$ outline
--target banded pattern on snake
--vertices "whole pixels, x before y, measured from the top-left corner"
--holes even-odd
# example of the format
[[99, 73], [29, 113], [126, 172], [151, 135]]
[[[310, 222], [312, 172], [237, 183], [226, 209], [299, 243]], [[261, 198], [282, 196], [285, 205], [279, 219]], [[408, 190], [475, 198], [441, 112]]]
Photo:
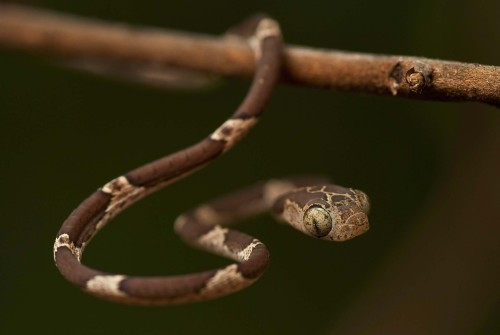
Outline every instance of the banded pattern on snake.
[[229, 294], [250, 285], [264, 272], [269, 260], [268, 250], [260, 241], [250, 236], [228, 228], [228, 224], [249, 215], [270, 211], [279, 219], [284, 220], [303, 233], [325, 240], [342, 241], [358, 236], [368, 230], [368, 198], [363, 192], [329, 184], [325, 179], [311, 177], [269, 181], [214, 201], [178, 217], [175, 223], [175, 230], [187, 243], [238, 262], [222, 268], [203, 272], [176, 276], [140, 277], [107, 273], [89, 268], [81, 263], [82, 253], [93, 236], [116, 215], [143, 197], [192, 173], [206, 165], [233, 147], [256, 123], [277, 82], [280, 72], [282, 41], [279, 25], [273, 20], [262, 15], [246, 21], [235, 30], [240, 35], [248, 38], [257, 59], [257, 68], [251, 87], [244, 100], [235, 113], [208, 137], [192, 146], [140, 167], [109, 182], [88, 197], [71, 213], [58, 232], [53, 249], [55, 263], [62, 275], [73, 284], [90, 294], [113, 301], [134, 304], [172, 304], [205, 300]]

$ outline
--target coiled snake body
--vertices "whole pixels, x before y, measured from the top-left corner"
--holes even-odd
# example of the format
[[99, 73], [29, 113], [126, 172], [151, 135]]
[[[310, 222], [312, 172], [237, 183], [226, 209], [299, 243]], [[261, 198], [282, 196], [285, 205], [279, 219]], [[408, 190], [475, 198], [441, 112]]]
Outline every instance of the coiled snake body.
[[237, 262], [222, 268], [198, 273], [175, 276], [141, 277], [107, 273], [89, 268], [81, 263], [83, 250], [92, 238], [107, 222], [124, 209], [145, 196], [194, 172], [229, 150], [254, 126], [272, 92], [280, 73], [282, 41], [280, 29], [275, 20], [261, 16], [247, 21], [236, 29], [239, 35], [247, 37], [257, 58], [256, 72], [250, 89], [246, 97], [235, 113], [207, 138], [192, 146], [140, 167], [109, 182], [92, 194], [75, 209], [63, 224], [57, 235], [53, 250], [55, 263], [62, 275], [73, 284], [91, 294], [113, 301], [135, 304], [171, 304], [205, 300], [225, 295], [250, 285], [264, 272], [269, 260], [268, 250], [260, 241], [250, 236], [228, 228], [228, 224], [249, 215], [269, 211], [305, 234], [325, 240], [342, 241], [358, 236], [368, 230], [368, 199], [363, 192], [330, 184], [323, 178], [308, 177], [269, 181], [216, 200], [178, 217], [175, 223], [175, 231], [188, 243], [219, 255], [227, 257]]

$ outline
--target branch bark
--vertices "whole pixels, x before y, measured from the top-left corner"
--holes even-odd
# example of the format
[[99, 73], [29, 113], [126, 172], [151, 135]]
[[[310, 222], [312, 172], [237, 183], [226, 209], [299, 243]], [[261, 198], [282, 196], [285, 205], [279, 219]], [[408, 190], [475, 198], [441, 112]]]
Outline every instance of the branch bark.
[[[252, 51], [244, 41], [228, 38], [103, 22], [17, 5], [0, 4], [0, 47], [15, 49], [65, 58], [100, 58], [108, 61], [129, 62], [180, 67], [227, 76], [251, 77], [255, 66]], [[500, 107], [500, 67], [414, 57], [377, 55], [317, 49], [288, 45], [285, 49], [285, 59], [282, 81], [300, 85], [347, 91], [396, 96], [415, 99], [450, 101], [476, 101]]]

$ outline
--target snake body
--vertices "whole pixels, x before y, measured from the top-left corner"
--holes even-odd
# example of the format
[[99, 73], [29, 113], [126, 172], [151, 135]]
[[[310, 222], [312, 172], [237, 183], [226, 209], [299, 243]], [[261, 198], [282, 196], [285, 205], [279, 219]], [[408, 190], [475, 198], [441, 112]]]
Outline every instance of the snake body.
[[113, 301], [134, 304], [172, 304], [205, 300], [229, 294], [250, 285], [264, 272], [269, 260], [268, 250], [259, 240], [229, 228], [228, 224], [250, 215], [270, 211], [279, 219], [289, 222], [292, 226], [306, 234], [325, 240], [343, 241], [364, 233], [368, 228], [367, 212], [369, 208], [367, 196], [361, 191], [328, 184], [325, 179], [312, 177], [269, 181], [201, 206], [178, 217], [175, 223], [175, 231], [188, 243], [238, 262], [219, 269], [185, 275], [171, 276], [144, 277], [107, 273], [93, 269], [81, 263], [82, 253], [92, 237], [116, 215], [140, 199], [198, 170], [232, 148], [256, 123], [277, 82], [280, 72], [282, 41], [279, 25], [268, 17], [261, 16], [249, 20], [238, 27], [237, 33], [248, 38], [257, 59], [257, 65], [254, 79], [247, 95], [235, 113], [209, 136], [196, 144], [140, 167], [105, 184], [81, 203], [65, 221], [57, 234], [53, 249], [55, 263], [61, 274], [70, 282], [90, 294]]

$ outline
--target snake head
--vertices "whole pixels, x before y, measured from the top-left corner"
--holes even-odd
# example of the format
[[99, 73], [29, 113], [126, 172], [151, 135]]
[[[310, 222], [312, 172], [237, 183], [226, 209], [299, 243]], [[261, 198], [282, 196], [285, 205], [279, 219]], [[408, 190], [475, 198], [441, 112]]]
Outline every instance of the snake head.
[[334, 185], [327, 185], [302, 188], [285, 195], [281, 202], [282, 204], [282, 216], [284, 220], [300, 231], [307, 235], [324, 240], [333, 241], [345, 241], [351, 239], [364, 233], [369, 229], [368, 215], [369, 209], [369, 201], [367, 195], [361, 191]]

